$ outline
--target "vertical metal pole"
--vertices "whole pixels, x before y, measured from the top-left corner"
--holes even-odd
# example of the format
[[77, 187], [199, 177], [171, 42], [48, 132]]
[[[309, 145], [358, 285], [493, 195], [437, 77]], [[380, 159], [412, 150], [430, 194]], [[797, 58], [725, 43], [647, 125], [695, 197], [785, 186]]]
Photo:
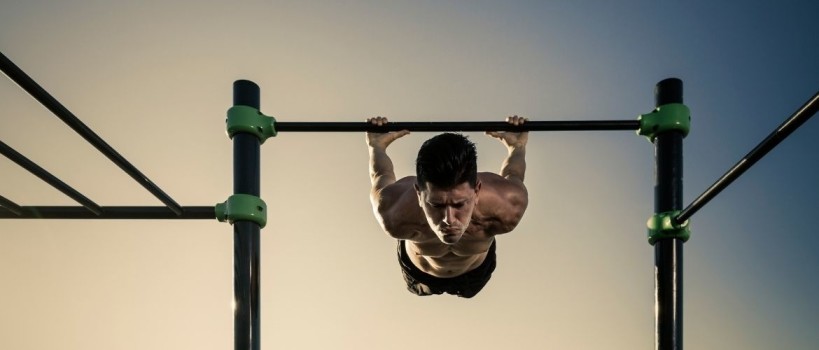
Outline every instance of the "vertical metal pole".
[[[661, 239], [655, 243], [655, 350], [682, 350], [683, 292], [683, 242], [679, 239]], [[683, 134], [678, 131], [668, 131], [655, 136], [656, 181], [655, 186], [655, 212], [659, 213], [682, 209], [683, 179]], [[656, 106], [672, 103], [682, 103], [682, 80], [671, 78], [659, 82], [655, 89]]]
[[[256, 223], [247, 221], [237, 221], [233, 223], [234, 231], [234, 337], [236, 350], [258, 350], [260, 346], [260, 331], [259, 322], [260, 318], [259, 295], [260, 286], [259, 265], [260, 226]], [[259, 197], [260, 193], [260, 141], [256, 136], [248, 133], [238, 133], [233, 137], [234, 177], [234, 194], [247, 194]], [[239, 80], [233, 84], [233, 105], [243, 105], [259, 109], [260, 104], [260, 93], [259, 88], [253, 81]]]

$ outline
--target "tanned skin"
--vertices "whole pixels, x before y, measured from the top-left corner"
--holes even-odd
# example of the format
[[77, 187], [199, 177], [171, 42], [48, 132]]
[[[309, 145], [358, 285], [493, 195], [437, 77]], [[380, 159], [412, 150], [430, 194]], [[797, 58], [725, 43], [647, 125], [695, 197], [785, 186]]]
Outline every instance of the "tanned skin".
[[[441, 188], [429, 183], [419, 186], [414, 175], [396, 179], [391, 160], [385, 152], [390, 143], [410, 133], [405, 131], [381, 133], [366, 133], [366, 139], [370, 155], [371, 199], [374, 213], [385, 232], [395, 239], [404, 240], [409, 257], [413, 264], [421, 270], [433, 276], [445, 278], [458, 276], [470, 271], [481, 265], [496, 235], [512, 231], [520, 221], [528, 204], [528, 194], [523, 182], [526, 167], [525, 150], [528, 137], [528, 132], [487, 132], [486, 134], [499, 140], [508, 149], [508, 154], [501, 167], [500, 173], [478, 172], [478, 183], [473, 188], [467, 181], [448, 188]], [[519, 125], [525, 123], [526, 118], [511, 116], [506, 119], [509, 124]], [[368, 119], [371, 124], [382, 125], [388, 122], [387, 118], [377, 117]]]

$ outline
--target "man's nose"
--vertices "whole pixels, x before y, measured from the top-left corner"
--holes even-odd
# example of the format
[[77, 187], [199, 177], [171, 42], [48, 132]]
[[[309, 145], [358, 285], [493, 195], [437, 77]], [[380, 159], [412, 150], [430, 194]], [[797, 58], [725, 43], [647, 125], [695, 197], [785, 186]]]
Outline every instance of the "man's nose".
[[446, 207], [445, 208], [445, 213], [443, 221], [446, 225], [450, 225], [453, 223], [454, 217], [454, 208], [448, 206]]

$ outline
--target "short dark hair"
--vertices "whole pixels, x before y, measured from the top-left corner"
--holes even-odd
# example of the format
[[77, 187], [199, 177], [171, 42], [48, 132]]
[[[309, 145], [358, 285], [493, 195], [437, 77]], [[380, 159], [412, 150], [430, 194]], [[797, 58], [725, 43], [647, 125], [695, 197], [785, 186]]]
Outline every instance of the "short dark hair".
[[448, 188], [466, 182], [473, 188], [477, 186], [477, 157], [475, 145], [463, 135], [454, 133], [444, 133], [429, 139], [420, 147], [416, 161], [416, 183], [423, 188], [427, 182], [439, 187]]

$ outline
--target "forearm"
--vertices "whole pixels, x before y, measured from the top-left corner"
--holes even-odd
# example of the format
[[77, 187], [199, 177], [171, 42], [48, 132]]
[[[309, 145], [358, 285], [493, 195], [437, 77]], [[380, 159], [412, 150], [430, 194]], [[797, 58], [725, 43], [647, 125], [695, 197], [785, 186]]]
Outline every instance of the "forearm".
[[396, 178], [394, 171], [393, 164], [386, 152], [386, 148], [376, 147], [369, 147], [369, 154], [370, 162], [369, 173], [374, 192], [375, 191], [379, 190], [386, 186], [395, 182]]
[[509, 180], [517, 180], [523, 183], [526, 168], [525, 155], [525, 146], [518, 146], [516, 147], [509, 147], [509, 153], [506, 159], [503, 161], [500, 173], [501, 176]]

